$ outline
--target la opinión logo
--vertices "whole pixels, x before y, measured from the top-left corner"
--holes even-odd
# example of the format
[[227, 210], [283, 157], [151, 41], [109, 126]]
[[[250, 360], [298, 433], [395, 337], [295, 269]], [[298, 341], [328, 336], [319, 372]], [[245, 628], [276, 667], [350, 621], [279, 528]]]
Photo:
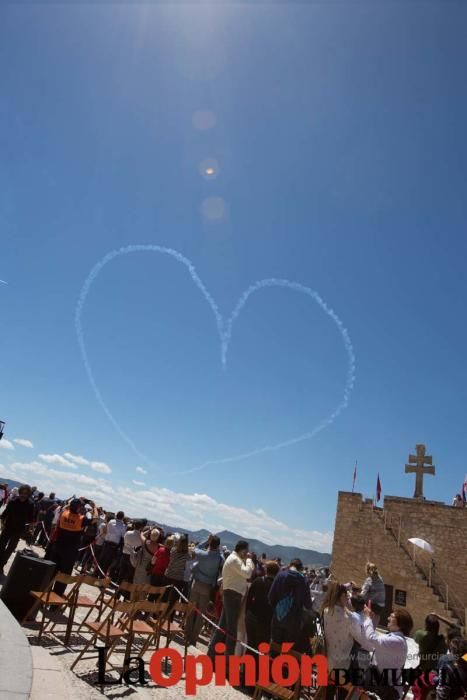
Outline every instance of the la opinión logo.
[[[328, 672], [326, 656], [322, 655], [309, 656], [303, 655], [299, 658], [289, 653], [294, 645], [289, 643], [281, 645], [281, 653], [274, 657], [269, 656], [270, 648], [269, 643], [260, 643], [258, 650], [260, 654], [256, 657], [250, 654], [229, 657], [228, 673], [225, 643], [220, 642], [215, 645], [215, 654], [214, 659], [204, 654], [182, 656], [177, 649], [168, 647], [158, 649], [153, 653], [149, 662], [149, 675], [157, 686], [170, 687], [179, 683], [184, 676], [186, 696], [196, 695], [198, 687], [205, 686], [213, 682], [217, 686], [241, 686], [241, 675], [244, 685], [254, 686], [258, 683], [268, 686], [271, 682], [284, 687], [290, 687], [296, 684], [299, 679], [303, 686], [316, 686], [327, 685]], [[95, 685], [138, 684], [147, 685], [146, 672], [144, 660], [139, 657], [126, 657], [124, 664], [124, 669], [119, 680], [106, 680], [106, 654], [109, 647], [95, 647], [98, 652], [98, 678]], [[168, 662], [170, 662], [170, 672], [168, 672]], [[134, 661], [137, 665], [131, 666]]]
[[[367, 688], [412, 685], [422, 676], [427, 684], [431, 684], [430, 672], [417, 669], [386, 669], [379, 671], [377, 667], [370, 667], [366, 672], [361, 669], [333, 669], [328, 677], [327, 658], [323, 655], [309, 656], [305, 655], [297, 656], [289, 653], [294, 645], [288, 642], [281, 646], [281, 653], [273, 657], [269, 655], [270, 645], [266, 643], [260, 644], [258, 650], [260, 654], [256, 657], [252, 655], [233, 656], [229, 657], [228, 672], [224, 643], [219, 642], [215, 646], [215, 654], [214, 659], [204, 654], [182, 656], [177, 649], [168, 647], [158, 649], [153, 653], [149, 662], [149, 676], [157, 686], [167, 688], [178, 684], [184, 678], [186, 696], [195, 696], [198, 688], [213, 683], [219, 687], [244, 685], [253, 687], [257, 684], [268, 686], [271, 682], [286, 688], [294, 686], [298, 680], [303, 687], [313, 687], [326, 686], [330, 683], [336, 686], [348, 684]], [[118, 680], [106, 680], [106, 653], [110, 647], [95, 647], [98, 652], [98, 678], [95, 685], [141, 684], [148, 685], [145, 661], [139, 657], [125, 657], [123, 672]], [[439, 672], [437, 686], [444, 686], [446, 669], [442, 668]]]

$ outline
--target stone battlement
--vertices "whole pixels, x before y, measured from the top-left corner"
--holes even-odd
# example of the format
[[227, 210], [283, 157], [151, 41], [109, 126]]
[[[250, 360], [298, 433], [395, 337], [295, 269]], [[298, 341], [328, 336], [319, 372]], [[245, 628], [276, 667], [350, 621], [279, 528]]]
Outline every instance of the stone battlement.
[[[332, 557], [332, 570], [340, 581], [354, 580], [361, 585], [365, 577], [365, 565], [368, 560], [375, 562], [393, 597], [392, 602], [396, 603], [396, 599], [405, 599], [406, 606], [413, 616], [417, 627], [423, 627], [424, 617], [432, 610], [449, 618], [445, 597], [456, 603], [457, 608], [467, 607], [467, 558], [464, 553], [467, 540], [467, 509], [458, 509], [440, 502], [393, 496], [385, 496], [382, 507], [374, 508], [372, 499], [365, 499], [362, 494], [340, 491], [338, 497]], [[406, 540], [413, 537], [418, 537], [430, 543], [434, 550], [433, 557], [438, 575], [443, 577], [443, 601], [438, 597], [410, 558], [412, 547]], [[420, 551], [420, 556], [430, 563], [430, 555]]]
[[[452, 506], [443, 502], [426, 500], [420, 500], [411, 498], [396, 496], [384, 496], [383, 501], [384, 505], [388, 505], [392, 503], [407, 503], [412, 507], [430, 505], [428, 504], [444, 507], [453, 510]], [[339, 491], [337, 496], [340, 498], [350, 498], [352, 501], [356, 499], [368, 504], [373, 504], [373, 499], [369, 498], [364, 498], [363, 494], [357, 492]], [[467, 515], [467, 509], [456, 509], [461, 513], [465, 512]], [[377, 508], [381, 508], [385, 506], [377, 506]]]

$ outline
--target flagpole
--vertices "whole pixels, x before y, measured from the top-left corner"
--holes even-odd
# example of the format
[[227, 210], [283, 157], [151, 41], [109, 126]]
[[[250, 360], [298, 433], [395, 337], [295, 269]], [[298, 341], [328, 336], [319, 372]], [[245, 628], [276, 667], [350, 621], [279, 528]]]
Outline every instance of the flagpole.
[[381, 484], [380, 477], [378, 471], [376, 487], [376, 492], [375, 497], [374, 506], [377, 507], [377, 503], [379, 503], [381, 496], [382, 489]]

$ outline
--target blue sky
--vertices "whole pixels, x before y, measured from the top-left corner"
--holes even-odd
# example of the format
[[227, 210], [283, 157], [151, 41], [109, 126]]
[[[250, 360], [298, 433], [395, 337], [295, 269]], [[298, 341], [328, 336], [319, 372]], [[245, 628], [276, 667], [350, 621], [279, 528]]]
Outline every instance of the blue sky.
[[[463, 2], [386, 3], [251, 3], [3, 4], [0, 10], [0, 148], [0, 272], [1, 336], [0, 417], [8, 422], [1, 456], [2, 472], [68, 493], [86, 491], [107, 505], [143, 512], [168, 523], [231, 529], [276, 542], [330, 549], [337, 489], [351, 489], [354, 461], [359, 459], [357, 489], [371, 497], [379, 471], [385, 494], [412, 496], [414, 477], [404, 476], [404, 463], [417, 442], [426, 442], [438, 474], [425, 480], [426, 497], [450, 501], [467, 472], [467, 386], [465, 309], [467, 105], [465, 86], [467, 6]], [[235, 323], [224, 370], [214, 315], [183, 264], [166, 255], [141, 251], [119, 256], [104, 266], [89, 290], [81, 315], [86, 350], [95, 381], [109, 411], [148, 462], [141, 459], [115, 429], [96, 398], [85, 369], [75, 329], [76, 305], [91, 268], [109, 252], [132, 244], [170, 247], [189, 259], [226, 319], [245, 290], [260, 279], [284, 278], [315, 290], [347, 328], [356, 358], [356, 382], [348, 405], [325, 430], [295, 445], [191, 472], [204, 462], [244, 454], [311, 431], [342, 402], [349, 357], [337, 324], [312, 298], [287, 288], [263, 289], [251, 296]], [[18, 438], [32, 442], [33, 448], [13, 442]]]

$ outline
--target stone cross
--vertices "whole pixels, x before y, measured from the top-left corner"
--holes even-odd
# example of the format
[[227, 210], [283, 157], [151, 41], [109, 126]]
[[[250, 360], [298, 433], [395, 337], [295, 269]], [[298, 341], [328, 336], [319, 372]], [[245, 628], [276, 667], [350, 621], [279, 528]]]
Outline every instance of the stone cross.
[[435, 475], [435, 467], [432, 463], [432, 457], [426, 455], [426, 447], [422, 444], [417, 444], [416, 449], [417, 455], [409, 455], [409, 464], [405, 464], [405, 473], [415, 473], [416, 475], [414, 498], [424, 498], [423, 493], [423, 475], [428, 474]]

